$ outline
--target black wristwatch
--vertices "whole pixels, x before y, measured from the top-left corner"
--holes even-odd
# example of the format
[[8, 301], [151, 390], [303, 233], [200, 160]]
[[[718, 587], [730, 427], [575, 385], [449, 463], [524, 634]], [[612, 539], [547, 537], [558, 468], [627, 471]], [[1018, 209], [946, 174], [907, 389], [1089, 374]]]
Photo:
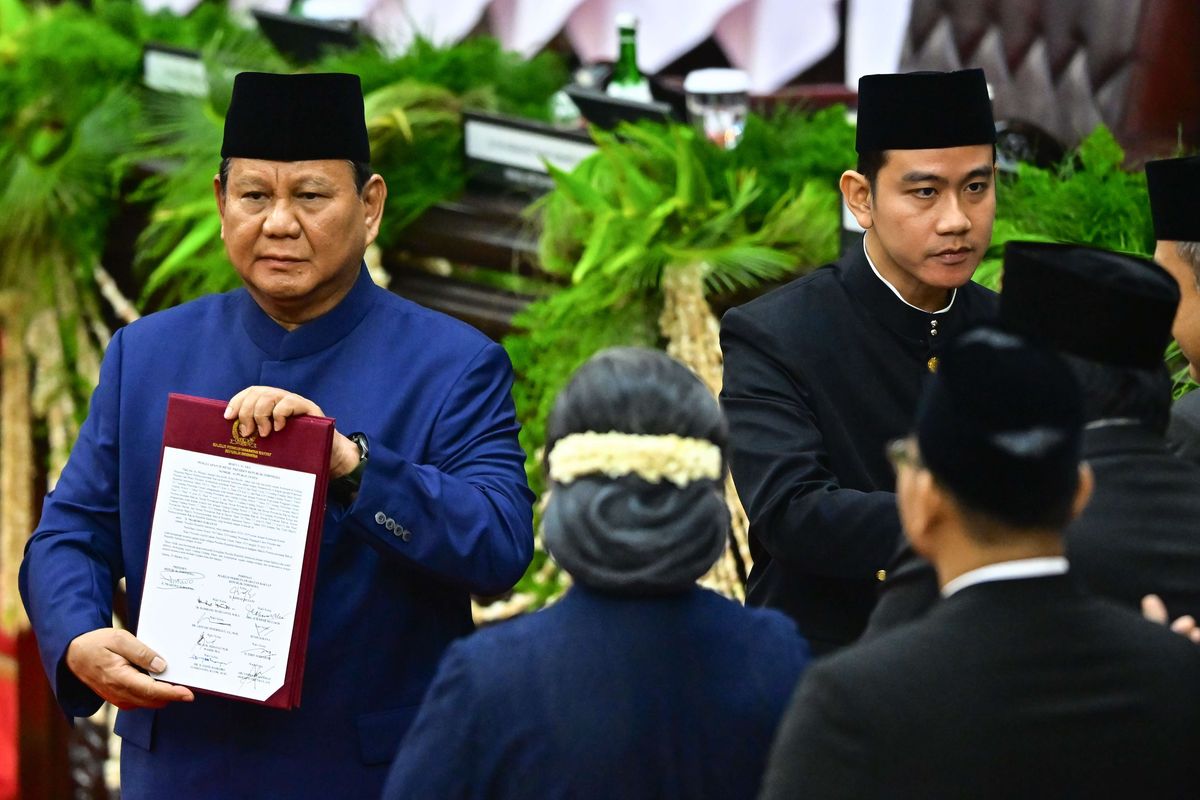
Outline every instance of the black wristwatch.
[[369, 452], [368, 440], [365, 434], [361, 432], [355, 432], [347, 435], [348, 439], [355, 443], [359, 451], [359, 461], [352, 471], [330, 482], [329, 491], [331, 496], [338, 502], [344, 505], [349, 505], [353, 500], [361, 485], [362, 478], [368, 458]]

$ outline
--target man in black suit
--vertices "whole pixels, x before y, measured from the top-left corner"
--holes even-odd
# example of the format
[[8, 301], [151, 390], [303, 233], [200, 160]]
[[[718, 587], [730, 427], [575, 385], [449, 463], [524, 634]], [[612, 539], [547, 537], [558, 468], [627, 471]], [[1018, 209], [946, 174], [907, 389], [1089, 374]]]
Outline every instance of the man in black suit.
[[1083, 412], [1079, 389], [1060, 357], [995, 328], [979, 328], [961, 336], [946, 353], [920, 404], [914, 434], [894, 446], [900, 517], [912, 545], [935, 564], [944, 601], [924, 618], [820, 661], [803, 678], [775, 742], [764, 783], [764, 798], [996, 798], [1195, 797], [1200, 773], [1200, 648], [1129, 610], [1082, 593], [1070, 579], [1060, 531], [1087, 501], [1091, 474], [1081, 458]]
[[[1172, 332], [1189, 362], [1189, 370], [1194, 380], [1200, 376], [1200, 247], [1200, 156], [1147, 162], [1145, 169], [1156, 242], [1155, 258], [1177, 281], [1181, 297]], [[1176, 453], [1193, 461], [1200, 462], [1200, 392], [1193, 391], [1176, 402], [1172, 411], [1167, 437]]]
[[860, 82], [857, 134], [858, 168], [843, 174], [840, 185], [845, 202], [867, 234], [838, 261], [725, 314], [721, 334], [725, 368], [721, 400], [731, 425], [731, 471], [750, 520], [750, 547], [754, 561], [747, 592], [748, 604], [776, 607], [791, 615], [817, 654], [857, 639], [875, 602], [878, 577], [901, 541], [892, 474], [883, 454], [886, 441], [902, 434], [910, 423], [923, 378], [935, 369], [941, 346], [968, 325], [994, 314], [994, 294], [969, 281], [989, 245], [994, 217], [994, 124], [982, 70], [864, 76]]
[[[1084, 456], [1094, 470], [1096, 489], [1090, 506], [1066, 530], [1066, 545], [1075, 576], [1088, 590], [1136, 610], [1147, 593], [1159, 594], [1172, 614], [1200, 617], [1200, 467], [1169, 452], [1164, 436], [1171, 403], [1170, 380], [1162, 361], [1179, 295], [1175, 280], [1153, 262], [1087, 247], [1052, 244], [1010, 243], [1005, 252], [1004, 286], [1000, 299], [1000, 324], [1010, 330], [1040, 340], [1061, 352], [1083, 389], [1086, 426], [1083, 436]], [[939, 600], [934, 569], [907, 546], [890, 568], [866, 634], [868, 638], [924, 613]]]

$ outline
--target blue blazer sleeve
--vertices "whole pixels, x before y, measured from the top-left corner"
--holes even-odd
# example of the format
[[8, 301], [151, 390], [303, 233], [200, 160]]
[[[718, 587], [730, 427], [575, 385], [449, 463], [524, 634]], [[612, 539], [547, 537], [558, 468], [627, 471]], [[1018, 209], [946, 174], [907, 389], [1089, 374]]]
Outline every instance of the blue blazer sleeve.
[[419, 464], [406, 461], [389, 447], [385, 437], [369, 437], [369, 456], [358, 495], [346, 512], [344, 520], [382, 551], [479, 595], [503, 593], [521, 578], [533, 555], [532, 494], [528, 487], [511, 390], [513, 375], [507, 355], [498, 345], [489, 343], [475, 356], [444, 399], [434, 421], [429, 449], [429, 463]]
[[75, 677], [65, 666], [65, 653], [71, 641], [83, 633], [112, 625], [112, 605], [115, 586], [124, 573], [118, 521], [118, 415], [121, 387], [122, 331], [115, 333], [102, 362], [99, 385], [92, 395], [90, 410], [60, 480], [45, 500], [41, 521], [27, 545], [19, 576], [19, 588], [35, 633], [43, 665], [60, 705], [69, 716], [90, 716], [100, 707], [102, 700]]
[[731, 471], [751, 525], [752, 532], [774, 559], [812, 573], [833, 577], [862, 578], [890, 560], [900, 536], [900, 526], [893, 493], [880, 491], [866, 492], [842, 487], [828, 466], [830, 461], [816, 414], [805, 399], [806, 389], [771, 350], [773, 339], [740, 309], [732, 309], [722, 318], [721, 341], [725, 366], [721, 404], [730, 423]]

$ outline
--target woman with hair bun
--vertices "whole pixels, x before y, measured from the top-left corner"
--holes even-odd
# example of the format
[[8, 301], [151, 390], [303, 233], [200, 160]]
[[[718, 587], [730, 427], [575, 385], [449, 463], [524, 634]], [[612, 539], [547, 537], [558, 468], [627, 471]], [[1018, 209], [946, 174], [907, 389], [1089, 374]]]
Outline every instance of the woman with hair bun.
[[535, 798], [539, 800], [603, 798], [750, 798], [756, 795], [774, 731], [809, 654], [792, 621], [777, 611], [747, 608], [695, 585], [726, 546], [730, 522], [723, 492], [727, 452], [727, 426], [717, 403], [693, 374], [660, 351], [617, 347], [597, 354], [580, 368], [558, 398], [548, 424], [546, 449], [550, 496], [544, 517], [545, 546], [576, 584], [552, 607], [477, 633], [451, 645], [393, 764], [385, 798]]

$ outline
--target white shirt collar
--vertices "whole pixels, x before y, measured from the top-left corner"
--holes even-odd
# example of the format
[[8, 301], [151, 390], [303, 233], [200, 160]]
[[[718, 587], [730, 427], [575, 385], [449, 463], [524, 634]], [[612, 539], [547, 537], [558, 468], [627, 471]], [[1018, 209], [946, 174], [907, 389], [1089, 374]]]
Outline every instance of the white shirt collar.
[[948, 597], [967, 587], [981, 583], [1065, 574], [1068, 570], [1068, 560], [1062, 556], [1051, 556], [1016, 560], [994, 563], [963, 573], [945, 584], [941, 591], [942, 597]]
[[904, 298], [894, 285], [884, 278], [875, 265], [868, 251], [866, 242], [866, 238], [865, 234], [862, 239], [864, 254], [866, 258], [867, 262], [875, 276], [888, 287], [897, 298], [906, 305], [923, 313], [943, 314], [951, 309], [957, 294], [957, 287], [953, 290], [948, 304], [943, 308], [934, 312], [929, 312], [913, 305], [906, 300]]

